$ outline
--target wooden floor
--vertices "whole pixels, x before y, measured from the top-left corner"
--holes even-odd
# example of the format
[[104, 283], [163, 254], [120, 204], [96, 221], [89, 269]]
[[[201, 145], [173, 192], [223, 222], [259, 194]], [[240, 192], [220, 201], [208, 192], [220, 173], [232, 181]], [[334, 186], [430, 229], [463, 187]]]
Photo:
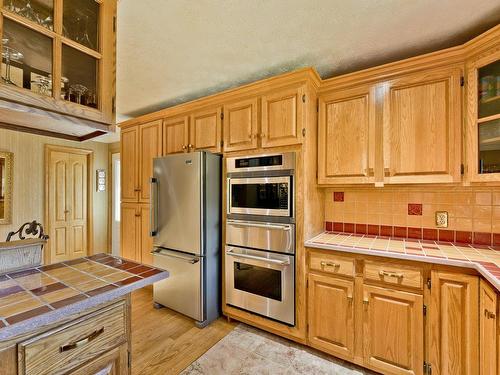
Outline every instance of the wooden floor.
[[152, 288], [148, 287], [132, 293], [132, 375], [161, 374], [178, 374], [230, 332], [236, 325], [232, 323], [228, 323], [225, 319], [221, 318], [203, 329], [196, 328], [192, 320], [165, 308], [159, 310], [153, 309]]

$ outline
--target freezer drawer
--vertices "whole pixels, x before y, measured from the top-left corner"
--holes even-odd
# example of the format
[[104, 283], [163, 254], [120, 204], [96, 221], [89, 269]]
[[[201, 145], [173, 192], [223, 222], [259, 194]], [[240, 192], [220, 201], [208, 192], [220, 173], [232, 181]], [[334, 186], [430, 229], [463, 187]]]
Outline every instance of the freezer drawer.
[[154, 266], [168, 271], [170, 274], [169, 278], [159, 282], [154, 283], [153, 290], [153, 300], [157, 303], [190, 317], [198, 321], [204, 321], [202, 280], [204, 258], [202, 257], [164, 249], [155, 249], [153, 252], [153, 262]]

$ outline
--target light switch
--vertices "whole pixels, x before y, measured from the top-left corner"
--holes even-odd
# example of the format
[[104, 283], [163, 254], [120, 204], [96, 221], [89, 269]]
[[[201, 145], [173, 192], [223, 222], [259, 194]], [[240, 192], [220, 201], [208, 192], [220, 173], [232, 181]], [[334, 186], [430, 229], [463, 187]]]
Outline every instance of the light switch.
[[446, 211], [436, 211], [435, 216], [435, 221], [436, 227], [441, 228], [447, 228], [448, 226], [448, 212]]

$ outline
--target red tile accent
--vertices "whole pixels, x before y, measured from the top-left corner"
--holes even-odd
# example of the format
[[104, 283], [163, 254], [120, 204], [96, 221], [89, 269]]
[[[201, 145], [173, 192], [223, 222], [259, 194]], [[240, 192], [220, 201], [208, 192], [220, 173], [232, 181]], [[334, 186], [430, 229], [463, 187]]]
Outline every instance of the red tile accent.
[[51, 306], [56, 309], [62, 308], [62, 307], [73, 304], [80, 301], [85, 300], [87, 297], [85, 295], [81, 294], [79, 295], [78, 295], [71, 297], [52, 303]]
[[76, 259], [64, 262], [67, 265], [74, 265], [83, 263], [87, 262], [87, 260], [82, 258], [78, 259]]
[[333, 229], [333, 223], [328, 221], [325, 223], [325, 227], [326, 231], [332, 231]]
[[61, 268], [66, 267], [66, 265], [62, 263], [55, 263], [57, 264], [53, 264], [44, 266], [37, 268], [41, 271], [45, 271], [57, 269]]
[[365, 224], [355, 224], [355, 233], [358, 234], [367, 234], [367, 225]]
[[32, 318], [37, 316], [51, 311], [49, 307], [45, 306], [43, 306], [15, 315], [5, 319], [9, 324], [13, 324]]
[[412, 227], [408, 228], [408, 238], [421, 239], [422, 239], [422, 228], [410, 228]]
[[426, 240], [434, 240], [432, 241], [438, 240], [438, 233], [437, 229], [423, 228], [423, 239]]
[[41, 272], [36, 269], [28, 269], [28, 270], [16, 272], [14, 273], [9, 273], [8, 276], [12, 278], [18, 278], [34, 274], [39, 273]]
[[24, 289], [19, 286], [15, 285], [7, 288], [0, 289], [0, 298], [7, 296], [23, 291]]
[[139, 265], [138, 263], [130, 262], [125, 262], [121, 265], [114, 268], [116, 268], [122, 270], [127, 270], [131, 268], [135, 267]]
[[374, 225], [368, 224], [368, 228], [367, 232], [369, 235], [373, 235], [378, 236], [380, 233], [380, 226], [378, 225]]
[[408, 203], [408, 215], [416, 215], [421, 216], [422, 214], [422, 204], [412, 203]]
[[500, 234], [497, 233], [493, 233], [493, 241], [492, 245], [495, 246], [500, 246]]
[[31, 292], [37, 296], [39, 296], [56, 291], [62, 289], [67, 288], [67, 286], [59, 282], [52, 284], [43, 286], [35, 289], [32, 289]]
[[94, 296], [107, 292], [116, 288], [118, 287], [114, 285], [105, 285], [107, 286], [100, 287], [96, 289], [86, 292], [86, 294], [90, 296]]
[[407, 249], [418, 250], [422, 251], [422, 249], [418, 247], [406, 246], [404, 247]]
[[394, 227], [390, 226], [381, 225], [380, 230], [380, 235], [383, 236], [392, 237], [393, 235], [393, 228]]
[[154, 270], [148, 271], [139, 275], [142, 278], [147, 278], [155, 275], [162, 272], [163, 271], [156, 269], [152, 269]]
[[122, 286], [130, 284], [135, 282], [141, 280], [141, 278], [136, 276], [134, 276], [129, 278], [128, 278], [124, 280], [119, 281], [114, 284], [116, 284], [120, 286]]
[[474, 232], [473, 241], [474, 244], [491, 245], [492, 241], [492, 237], [491, 233], [488, 233]]
[[335, 202], [344, 202], [344, 192], [334, 192], [333, 194], [333, 198]]
[[394, 226], [394, 236], [397, 237], [406, 238], [407, 236], [407, 227], [404, 227]]
[[137, 275], [138, 274], [146, 272], [152, 270], [152, 268], [142, 265], [139, 266], [131, 269], [129, 269], [126, 271]]
[[336, 231], [343, 232], [344, 230], [344, 223], [340, 222], [334, 222], [333, 225], [333, 230]]
[[450, 230], [439, 229], [438, 233], [439, 239], [439, 241], [450, 242], [454, 242], [454, 231]]
[[472, 232], [460, 231], [455, 231], [455, 241], [459, 243], [472, 243]]
[[352, 223], [344, 223], [344, 232], [349, 233], [354, 233], [354, 224]]

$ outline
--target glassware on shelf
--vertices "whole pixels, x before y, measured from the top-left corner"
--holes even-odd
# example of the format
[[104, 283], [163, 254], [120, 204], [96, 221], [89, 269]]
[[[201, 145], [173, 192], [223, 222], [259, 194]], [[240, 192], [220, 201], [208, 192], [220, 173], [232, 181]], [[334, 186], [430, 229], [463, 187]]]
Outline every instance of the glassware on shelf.
[[500, 119], [497, 119], [479, 124], [478, 134], [479, 140], [479, 174], [492, 173], [500, 173]]
[[69, 91], [70, 101], [72, 101], [78, 104], [85, 104], [82, 101], [83, 96], [88, 90], [89, 89], [85, 86], [80, 84], [72, 84], [74, 85], [70, 85]]
[[22, 16], [34, 22], [41, 24], [41, 20], [39, 14], [33, 10], [32, 3], [31, 5], [31, 0], [26, 0], [24, 7], [18, 10], [17, 13]]
[[21, 63], [24, 57], [22, 53], [13, 48], [6, 45], [8, 42], [8, 38], [3, 38], [2, 41], [3, 46], [2, 47], [2, 57], [5, 61], [5, 77], [2, 77], [2, 79], [5, 83], [15, 85], [15, 84], [11, 79], [11, 74], [10, 70], [12, 62], [16, 62]]
[[[9, 11], [15, 13], [29, 20], [45, 27], [53, 31], [53, 18], [51, 14], [47, 12], [47, 6], [51, 6], [45, 2], [42, 4], [36, 4], [35, 8], [31, 0], [21, 0], [22, 4], [19, 8], [15, 3], [19, 4], [19, 1], [9, 0], [9, 2], [3, 6]], [[36, 0], [35, 3], [39, 3]]]
[[77, 30], [78, 30], [76, 35], [74, 39], [75, 41], [92, 49], [96, 49], [90, 39], [88, 31], [89, 23], [89, 17], [90, 16], [87, 15], [80, 17], [77, 18], [76, 22], [78, 26]]
[[90, 90], [86, 93], [85, 98], [85, 105], [93, 108], [97, 108], [97, 96], [95, 91], [92, 91]]
[[[35, 77], [31, 79], [31, 84], [36, 86], [38, 88], [37, 92], [40, 94], [52, 96], [52, 76], [50, 73], [47, 77], [42, 75], [36, 74]], [[65, 92], [66, 92], [65, 88], [69, 80], [65, 77], [61, 77], [61, 98], [64, 99]]]

